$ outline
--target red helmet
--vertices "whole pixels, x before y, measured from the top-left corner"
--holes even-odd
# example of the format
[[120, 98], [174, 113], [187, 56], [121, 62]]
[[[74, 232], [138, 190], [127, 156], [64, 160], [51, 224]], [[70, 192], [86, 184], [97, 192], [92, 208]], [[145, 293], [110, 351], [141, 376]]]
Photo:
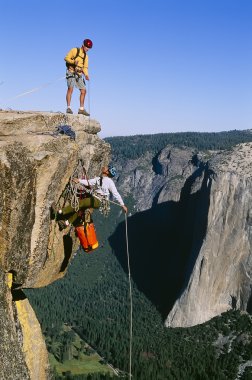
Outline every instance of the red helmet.
[[86, 39], [83, 41], [83, 45], [88, 48], [91, 49], [93, 45], [92, 41], [90, 39]]

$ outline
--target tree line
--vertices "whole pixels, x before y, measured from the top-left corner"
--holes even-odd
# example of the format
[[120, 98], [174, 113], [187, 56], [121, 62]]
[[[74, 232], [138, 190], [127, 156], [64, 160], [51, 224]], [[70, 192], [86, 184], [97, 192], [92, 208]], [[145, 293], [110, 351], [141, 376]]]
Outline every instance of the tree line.
[[163, 133], [144, 135], [107, 137], [103, 139], [111, 145], [114, 158], [135, 159], [143, 155], [148, 151], [154, 154], [156, 154], [166, 146], [171, 145], [177, 147], [189, 147], [194, 148], [199, 151], [214, 150], [220, 150], [229, 149], [233, 146], [241, 143], [252, 142], [252, 134], [250, 130], [231, 130], [233, 131], [215, 132], [191, 132], [169, 133]]

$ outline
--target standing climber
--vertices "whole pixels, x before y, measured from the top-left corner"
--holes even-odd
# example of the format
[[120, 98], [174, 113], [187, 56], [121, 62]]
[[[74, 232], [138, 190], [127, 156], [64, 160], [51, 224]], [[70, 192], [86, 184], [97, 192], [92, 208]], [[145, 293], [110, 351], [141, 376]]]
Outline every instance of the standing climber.
[[[75, 178], [73, 180], [74, 183], [79, 183], [85, 186], [91, 186], [94, 190], [94, 195], [89, 198], [84, 198], [79, 201], [79, 209], [84, 210], [88, 208], [99, 208], [101, 204], [102, 197], [109, 199], [110, 193], [114, 197], [119, 204], [121, 206], [125, 213], [127, 213], [127, 208], [124, 203], [121, 196], [117, 190], [115, 185], [112, 179], [116, 174], [116, 169], [111, 165], [102, 168], [101, 175], [88, 180]], [[53, 217], [56, 216], [56, 219], [65, 219], [59, 221], [60, 229], [66, 228], [69, 224], [74, 224], [78, 217], [79, 212], [75, 212], [74, 208], [69, 205], [61, 210], [57, 211], [53, 210]]]
[[65, 58], [67, 69], [66, 73], [67, 85], [68, 89], [66, 95], [67, 108], [66, 112], [70, 114], [74, 114], [71, 108], [71, 100], [74, 87], [78, 88], [80, 91], [80, 107], [78, 113], [89, 117], [89, 113], [85, 110], [84, 105], [85, 98], [86, 92], [86, 88], [85, 79], [89, 81], [88, 66], [88, 58], [87, 51], [92, 48], [93, 44], [90, 39], [85, 39], [81, 48], [72, 48], [68, 53]]

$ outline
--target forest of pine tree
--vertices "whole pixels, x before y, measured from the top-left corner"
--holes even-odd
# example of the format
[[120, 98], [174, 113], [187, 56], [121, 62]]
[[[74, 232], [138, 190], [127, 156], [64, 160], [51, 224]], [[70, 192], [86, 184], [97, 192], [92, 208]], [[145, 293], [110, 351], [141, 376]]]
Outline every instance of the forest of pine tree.
[[212, 150], [218, 150], [229, 149], [233, 146], [240, 143], [251, 142], [252, 140], [252, 130], [232, 130], [234, 131], [216, 132], [191, 132], [169, 133], [161, 133], [149, 135], [122, 136], [110, 137], [104, 138], [111, 146], [114, 159], [121, 157], [124, 159], [134, 159], [139, 157], [148, 151], [154, 154], [156, 154], [167, 145], [171, 145], [177, 147], [189, 147], [194, 148], [199, 151]]

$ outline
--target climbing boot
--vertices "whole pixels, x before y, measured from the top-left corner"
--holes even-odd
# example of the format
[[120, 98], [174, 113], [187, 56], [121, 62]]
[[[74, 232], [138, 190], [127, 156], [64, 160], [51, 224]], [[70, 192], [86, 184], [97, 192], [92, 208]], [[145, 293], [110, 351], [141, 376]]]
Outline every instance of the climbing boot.
[[85, 109], [83, 110], [79, 109], [78, 112], [78, 114], [81, 114], [86, 116], [90, 116], [90, 115]]
[[69, 106], [66, 111], [66, 113], [71, 114], [73, 114], [73, 112], [71, 108]]

